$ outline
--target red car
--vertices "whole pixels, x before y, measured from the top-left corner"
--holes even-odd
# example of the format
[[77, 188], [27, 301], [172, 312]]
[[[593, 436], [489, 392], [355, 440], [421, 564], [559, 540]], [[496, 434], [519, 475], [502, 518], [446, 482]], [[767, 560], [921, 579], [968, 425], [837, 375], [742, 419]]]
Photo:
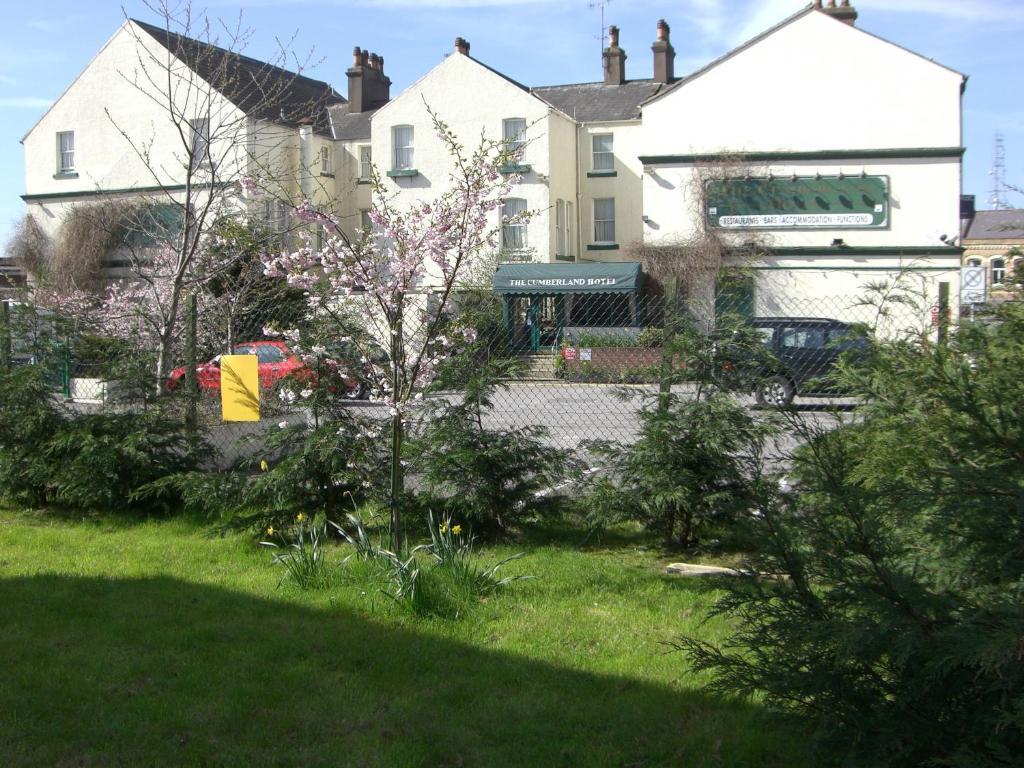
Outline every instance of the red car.
[[[294, 376], [299, 380], [315, 386], [317, 377], [313, 371], [281, 341], [264, 341], [244, 342], [235, 345], [232, 353], [236, 355], [256, 355], [258, 359], [258, 375], [260, 388], [269, 389], [288, 376]], [[221, 384], [220, 373], [219, 356], [196, 367], [196, 378], [200, 390], [209, 394], [219, 393]], [[362, 383], [343, 376], [346, 396], [354, 398], [362, 397], [365, 389]], [[182, 366], [172, 370], [165, 387], [170, 391], [175, 390], [184, 379], [186, 367]]]

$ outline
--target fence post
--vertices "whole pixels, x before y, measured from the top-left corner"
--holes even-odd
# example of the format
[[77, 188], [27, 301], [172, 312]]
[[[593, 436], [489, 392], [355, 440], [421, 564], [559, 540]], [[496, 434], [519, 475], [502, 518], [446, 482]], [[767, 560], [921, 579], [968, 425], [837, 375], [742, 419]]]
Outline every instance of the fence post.
[[679, 277], [670, 277], [665, 282], [666, 289], [664, 293], [662, 353], [659, 376], [659, 411], [663, 412], [668, 410], [670, 400], [671, 388], [674, 378], [674, 355], [673, 342], [677, 331], [679, 292]]
[[10, 307], [7, 300], [0, 302], [0, 371], [5, 371], [9, 369], [11, 363], [12, 349], [12, 339], [10, 321]]
[[185, 427], [190, 436], [195, 432], [197, 425], [197, 414], [198, 384], [196, 375], [197, 357], [197, 301], [195, 292], [187, 297], [186, 312], [185, 366], [184, 382], [186, 403], [185, 412]]
[[945, 344], [948, 339], [950, 315], [950, 282], [943, 281], [938, 284], [938, 326], [937, 339], [939, 344]]
[[70, 338], [66, 336], [64, 340], [62, 360], [62, 389], [65, 400], [71, 400], [71, 394], [70, 356]]

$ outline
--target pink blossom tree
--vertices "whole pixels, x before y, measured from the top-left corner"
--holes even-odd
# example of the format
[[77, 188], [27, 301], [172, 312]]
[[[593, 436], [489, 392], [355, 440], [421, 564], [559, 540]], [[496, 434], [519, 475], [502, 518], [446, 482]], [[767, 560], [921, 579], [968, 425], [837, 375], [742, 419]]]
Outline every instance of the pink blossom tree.
[[[347, 333], [353, 310], [362, 320], [367, 336], [386, 350], [387, 364], [378, 367], [372, 395], [386, 404], [391, 410], [391, 473], [390, 482], [392, 545], [401, 545], [401, 520], [398, 502], [404, 491], [404, 473], [400, 456], [411, 407], [433, 381], [439, 363], [473, 335], [472, 329], [452, 329], [451, 314], [454, 295], [469, 265], [486, 250], [495, 248], [502, 223], [496, 213], [519, 177], [501, 172], [501, 167], [517, 162], [522, 150], [482, 137], [475, 149], [469, 153], [450, 128], [428, 109], [438, 137], [451, 157], [452, 168], [447, 189], [432, 200], [403, 209], [387, 194], [375, 172], [371, 228], [354, 239], [344, 236], [336, 219], [305, 203], [294, 211], [298, 219], [325, 230], [326, 239], [321, 249], [311, 247], [312, 237], [306, 237], [306, 246], [294, 252], [267, 256], [265, 274], [282, 277], [306, 291], [311, 309], [338, 318], [339, 342], [359, 342]], [[373, 357], [368, 350], [362, 355], [364, 364]]]

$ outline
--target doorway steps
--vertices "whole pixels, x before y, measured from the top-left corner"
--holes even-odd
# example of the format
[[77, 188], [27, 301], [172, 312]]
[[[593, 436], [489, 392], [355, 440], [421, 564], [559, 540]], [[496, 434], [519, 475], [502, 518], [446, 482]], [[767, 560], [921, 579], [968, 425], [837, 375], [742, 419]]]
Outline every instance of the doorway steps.
[[520, 355], [520, 359], [524, 367], [518, 378], [522, 380], [535, 381], [551, 381], [556, 379], [555, 363], [556, 358], [549, 352]]

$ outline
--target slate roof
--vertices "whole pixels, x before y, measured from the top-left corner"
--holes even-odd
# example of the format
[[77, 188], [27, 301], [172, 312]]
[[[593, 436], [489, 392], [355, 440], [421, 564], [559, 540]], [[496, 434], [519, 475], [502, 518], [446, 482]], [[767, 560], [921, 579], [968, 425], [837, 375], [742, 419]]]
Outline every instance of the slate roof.
[[318, 134], [331, 135], [326, 107], [347, 102], [330, 85], [214, 45], [187, 37], [147, 23], [132, 19], [131, 21], [151, 36], [249, 116], [291, 126], [298, 125], [302, 120], [312, 119], [314, 129]]
[[358, 113], [348, 113], [349, 105], [345, 103], [340, 105], [333, 105], [328, 108], [333, 138], [339, 140], [369, 140], [371, 136], [371, 126], [370, 121], [376, 110], [369, 110]]
[[1024, 209], [1010, 209], [1006, 210], [987, 210], [977, 211], [968, 227], [964, 240], [999, 240], [1024, 239]]
[[599, 82], [538, 87], [531, 89], [531, 93], [579, 122], [590, 122], [631, 120], [640, 119], [640, 105], [656, 95], [663, 89], [670, 86], [648, 79], [628, 81], [621, 85], [609, 85]]

